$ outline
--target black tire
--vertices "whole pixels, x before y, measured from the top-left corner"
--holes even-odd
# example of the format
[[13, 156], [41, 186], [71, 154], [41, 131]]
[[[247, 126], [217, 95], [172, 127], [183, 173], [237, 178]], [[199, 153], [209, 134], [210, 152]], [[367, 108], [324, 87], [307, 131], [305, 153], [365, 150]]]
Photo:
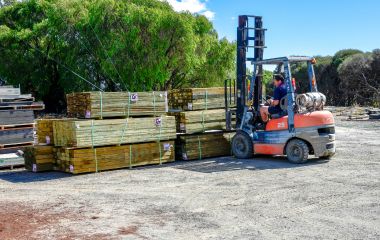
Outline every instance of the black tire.
[[235, 136], [233, 137], [232, 142], [232, 151], [234, 156], [239, 159], [243, 159], [252, 158], [253, 154], [253, 145], [251, 137], [246, 133], [244, 132], [237, 132]]
[[303, 141], [299, 139], [294, 139], [289, 141], [286, 147], [286, 154], [289, 162], [297, 164], [299, 164], [307, 162], [309, 153], [309, 149], [307, 144]]

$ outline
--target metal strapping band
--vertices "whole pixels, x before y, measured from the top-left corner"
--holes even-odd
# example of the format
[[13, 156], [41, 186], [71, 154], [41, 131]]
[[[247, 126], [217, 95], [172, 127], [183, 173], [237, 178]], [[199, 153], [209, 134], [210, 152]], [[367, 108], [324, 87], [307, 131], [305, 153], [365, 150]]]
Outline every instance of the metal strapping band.
[[161, 115], [160, 129], [159, 132], [159, 137], [158, 141], [159, 147], [159, 151], [160, 155], [159, 164], [162, 165], [162, 156], [161, 141], [161, 137], [162, 131], [163, 119]]
[[202, 111], [202, 125], [203, 133], [205, 130], [205, 124], [204, 111]]
[[156, 117], [156, 100], [155, 93], [153, 90], [153, 100], [154, 114]]
[[208, 92], [206, 89], [205, 94], [205, 110], [208, 110]]
[[94, 146], [94, 120], [91, 120], [91, 138], [92, 148], [94, 153], [94, 157], [95, 163], [96, 172], [98, 172], [98, 161], [97, 157], [96, 148]]
[[128, 127], [129, 118], [127, 118], [125, 124], [123, 128], [123, 132], [122, 133], [119, 144], [120, 146], [122, 144], [125, 136], [125, 133]]
[[103, 119], [103, 97], [102, 92], [99, 92], [100, 96], [100, 112], [101, 114], [100, 119]]
[[129, 167], [131, 170], [132, 166], [132, 145], [129, 145]]
[[198, 135], [198, 146], [199, 156], [199, 160], [203, 159], [202, 158], [202, 151], [200, 138]]

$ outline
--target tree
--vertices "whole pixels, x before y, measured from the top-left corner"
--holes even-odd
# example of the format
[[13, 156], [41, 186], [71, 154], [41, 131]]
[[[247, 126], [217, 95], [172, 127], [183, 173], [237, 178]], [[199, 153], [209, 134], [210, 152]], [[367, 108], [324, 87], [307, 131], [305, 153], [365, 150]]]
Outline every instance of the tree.
[[203, 16], [193, 15], [187, 12], [177, 14], [168, 3], [156, 0], [132, 0], [126, 1], [106, 0], [30, 0], [14, 3], [0, 9], [0, 76], [10, 84], [21, 84], [23, 91], [33, 92], [37, 98], [45, 101], [48, 111], [60, 111], [65, 109], [65, 94], [74, 91], [102, 90], [109, 91], [139, 91], [162, 90], [173, 88], [193, 86], [212, 86], [221, 85], [234, 69], [235, 44], [223, 39], [219, 40], [211, 22]]
[[349, 97], [349, 104], [351, 105], [356, 103], [360, 104], [369, 105], [374, 105], [379, 106], [380, 102], [380, 84], [378, 80], [379, 73], [376, 67], [380, 65], [378, 51], [374, 51], [373, 53], [360, 53], [353, 55], [348, 58], [342, 63], [338, 69], [339, 75], [342, 80], [343, 78], [342, 84], [346, 90], [346, 92]]

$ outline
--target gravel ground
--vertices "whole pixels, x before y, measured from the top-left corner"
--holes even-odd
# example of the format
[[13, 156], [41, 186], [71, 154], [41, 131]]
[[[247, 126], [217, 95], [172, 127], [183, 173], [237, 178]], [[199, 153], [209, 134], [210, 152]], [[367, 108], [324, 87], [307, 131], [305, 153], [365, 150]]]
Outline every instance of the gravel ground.
[[180, 162], [164, 165], [75, 176], [61, 173], [30, 173], [23, 170], [0, 171], [0, 239], [380, 239], [380, 121], [345, 121], [337, 120], [337, 155], [330, 161], [311, 160], [307, 165], [291, 165], [282, 157], [258, 157], [252, 160], [243, 161], [232, 158], [222, 158], [188, 162]]

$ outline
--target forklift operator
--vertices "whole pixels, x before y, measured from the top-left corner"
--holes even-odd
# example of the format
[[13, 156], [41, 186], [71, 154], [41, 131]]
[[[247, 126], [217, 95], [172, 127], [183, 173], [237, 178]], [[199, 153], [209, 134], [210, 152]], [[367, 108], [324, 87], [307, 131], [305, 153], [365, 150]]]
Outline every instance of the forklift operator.
[[283, 76], [278, 74], [274, 76], [273, 82], [275, 87], [273, 99], [268, 100], [269, 106], [263, 106], [260, 108], [260, 112], [261, 116], [263, 122], [267, 122], [269, 119], [269, 115], [272, 114], [278, 114], [282, 112], [282, 110], [280, 106], [280, 100], [287, 95], [287, 90], [284, 82], [284, 78]]

